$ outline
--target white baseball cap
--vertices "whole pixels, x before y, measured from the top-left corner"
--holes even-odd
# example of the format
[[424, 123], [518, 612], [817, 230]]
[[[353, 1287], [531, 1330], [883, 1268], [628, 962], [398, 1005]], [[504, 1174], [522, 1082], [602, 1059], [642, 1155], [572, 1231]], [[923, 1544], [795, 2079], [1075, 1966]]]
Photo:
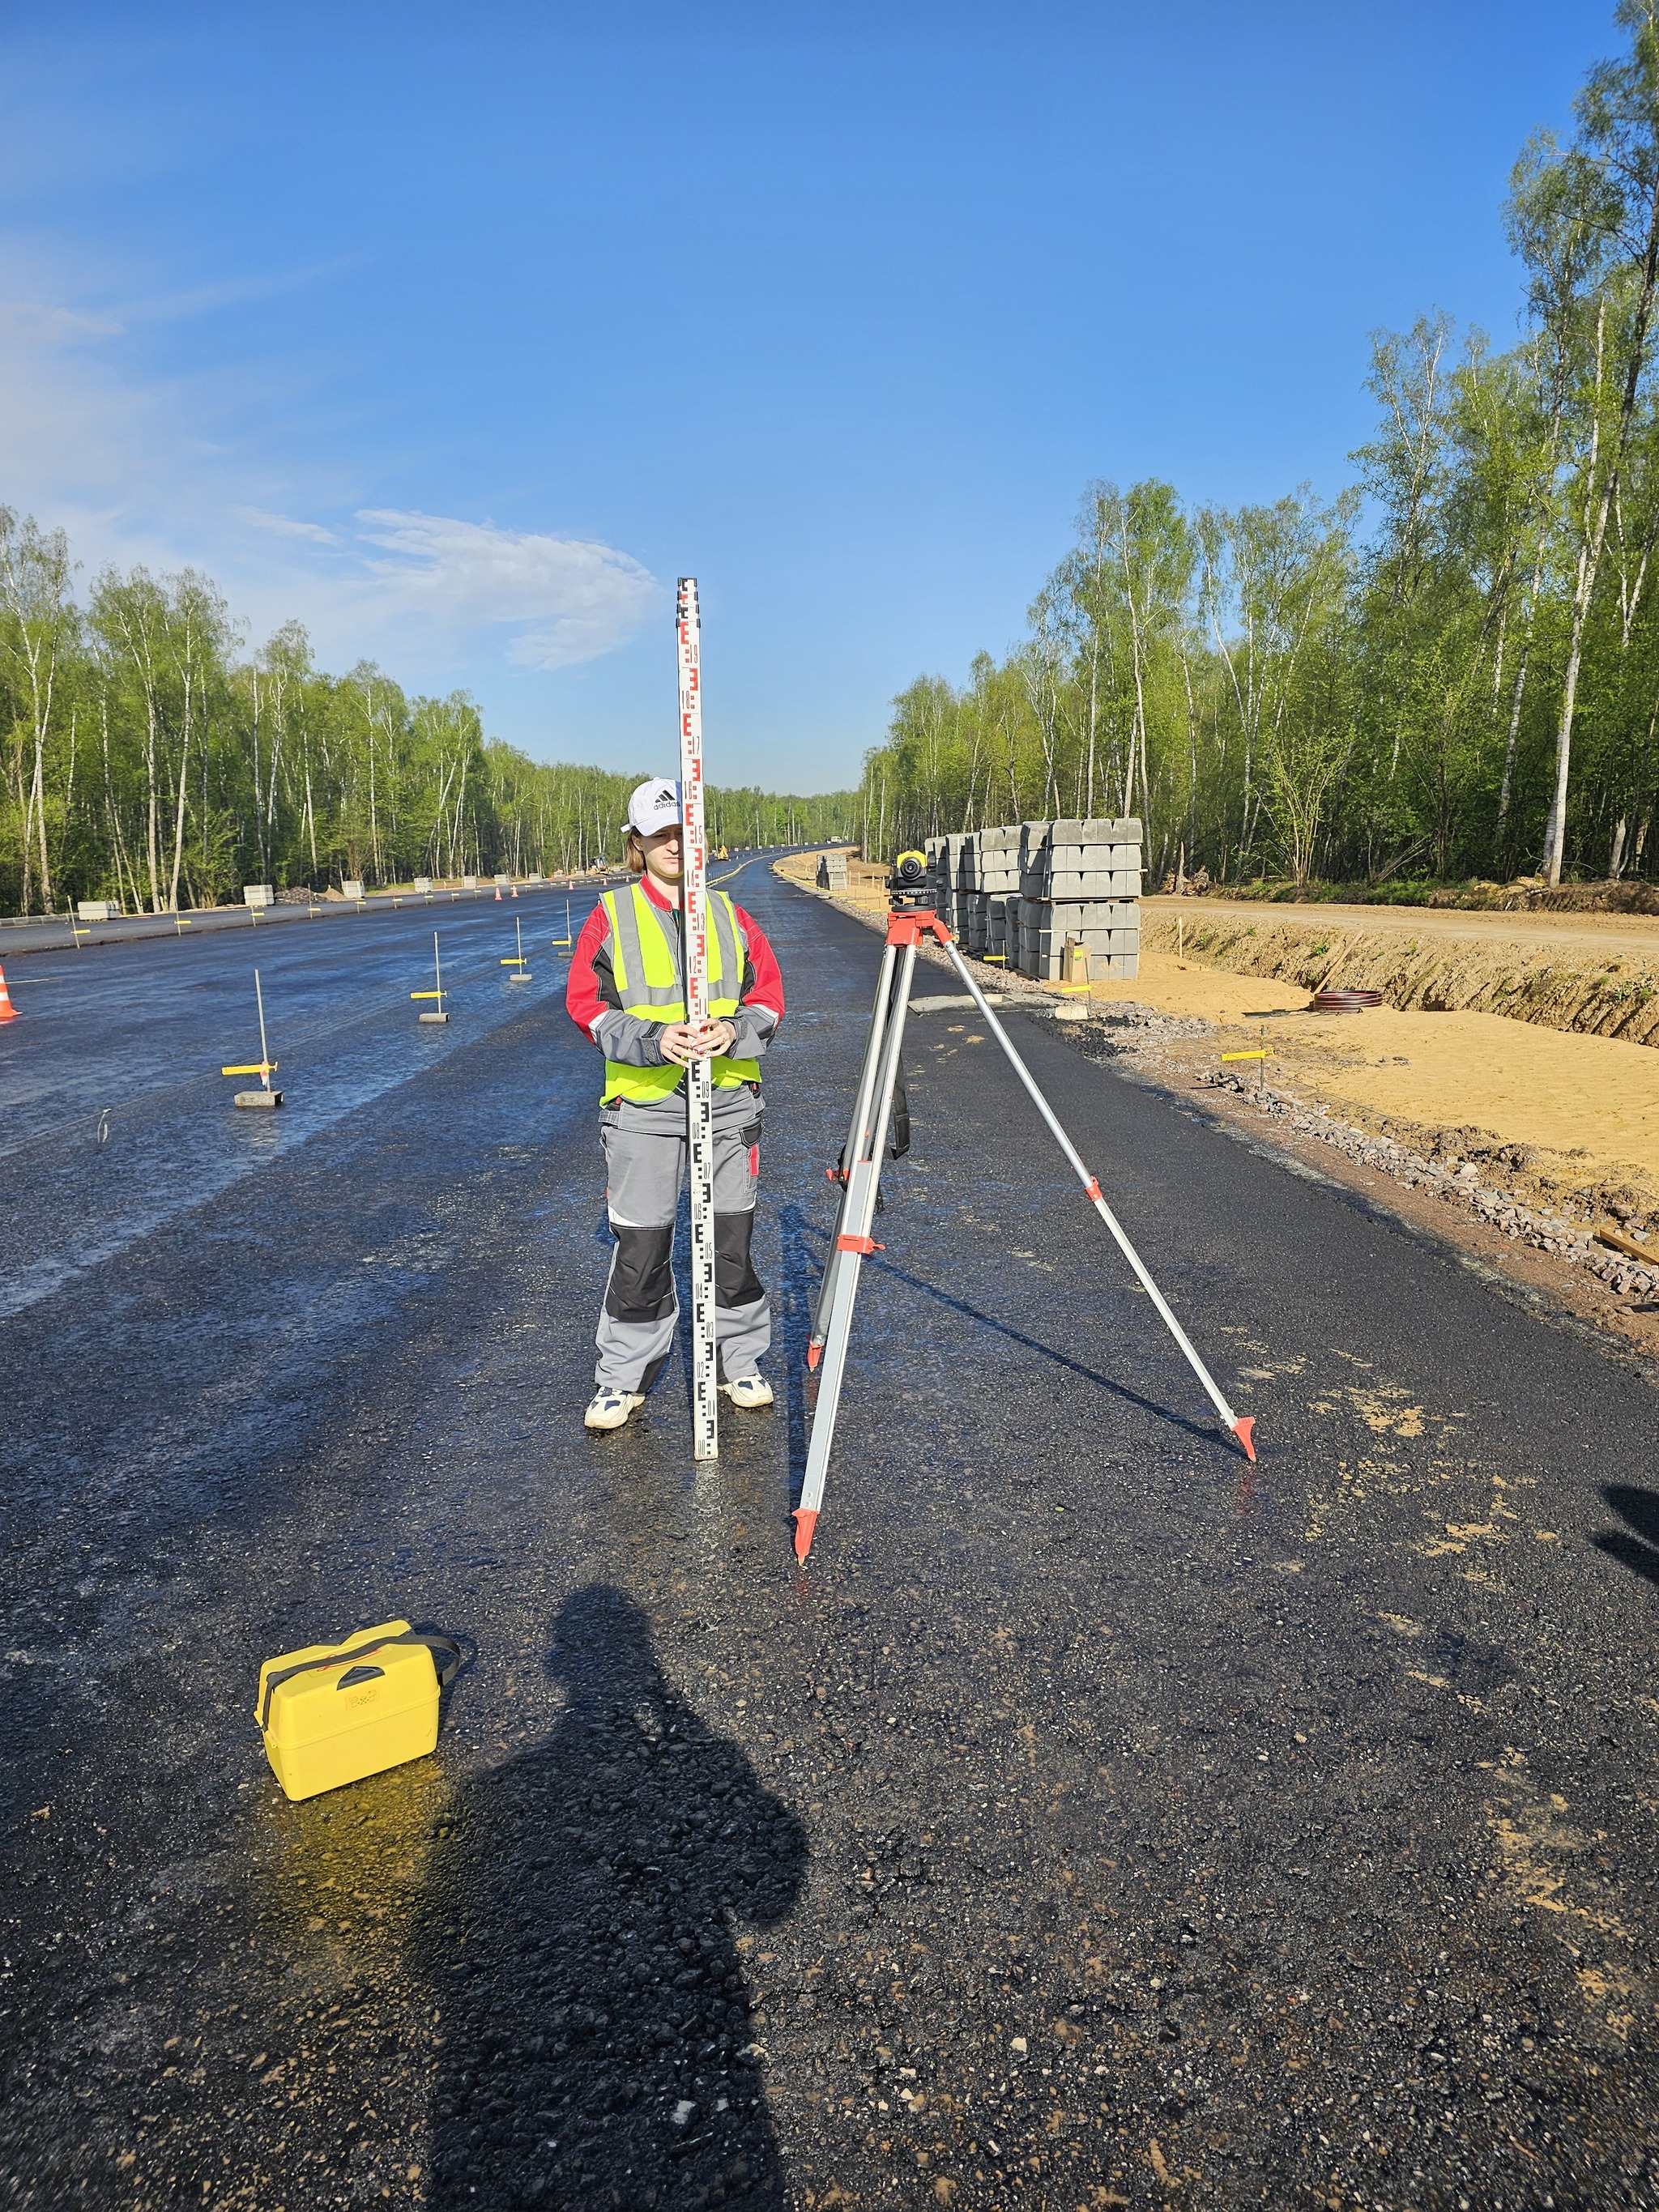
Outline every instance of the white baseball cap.
[[665, 779], [653, 779], [639, 785], [631, 795], [628, 809], [626, 827], [643, 836], [653, 835], [683, 821], [680, 783]]

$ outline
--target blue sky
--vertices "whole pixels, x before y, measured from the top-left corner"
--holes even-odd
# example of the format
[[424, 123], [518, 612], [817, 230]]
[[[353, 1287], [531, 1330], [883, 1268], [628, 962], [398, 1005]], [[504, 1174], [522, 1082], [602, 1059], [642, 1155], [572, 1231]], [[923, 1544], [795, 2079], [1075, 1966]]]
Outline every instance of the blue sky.
[[88, 574], [107, 561], [205, 568], [258, 640], [290, 615], [307, 622], [325, 666], [373, 656], [415, 690], [471, 690], [492, 730], [543, 757], [653, 766], [672, 757], [672, 579], [701, 578], [710, 776], [806, 791], [852, 782], [897, 690], [923, 671], [962, 679], [975, 650], [1009, 646], [1091, 478], [1164, 475], [1194, 501], [1274, 497], [1305, 477], [1330, 494], [1370, 425], [1367, 333], [1440, 306], [1510, 342], [1519, 294], [1500, 219], [1509, 167], [1534, 128], [1566, 129], [1584, 69], [1619, 44], [1607, 0], [1162, 0], [1160, 4], [839, 4], [373, 5], [36, 6], [0, 11], [8, 131], [0, 149], [0, 500], [66, 527]]

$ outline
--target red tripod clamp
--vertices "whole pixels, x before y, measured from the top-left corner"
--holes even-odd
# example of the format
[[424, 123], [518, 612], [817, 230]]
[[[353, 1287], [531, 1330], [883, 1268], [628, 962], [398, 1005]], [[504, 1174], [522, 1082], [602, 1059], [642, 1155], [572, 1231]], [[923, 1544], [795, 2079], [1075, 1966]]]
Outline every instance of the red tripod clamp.
[[902, 948], [911, 946], [920, 947], [931, 933], [943, 947], [953, 942], [952, 935], [932, 909], [890, 909], [886, 941], [888, 945]]

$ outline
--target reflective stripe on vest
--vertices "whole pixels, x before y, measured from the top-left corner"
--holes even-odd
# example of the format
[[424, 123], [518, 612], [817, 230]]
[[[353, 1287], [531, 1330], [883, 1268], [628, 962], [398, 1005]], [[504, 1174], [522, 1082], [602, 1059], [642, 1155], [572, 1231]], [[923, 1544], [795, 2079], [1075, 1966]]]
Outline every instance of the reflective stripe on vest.
[[[611, 927], [612, 971], [624, 1012], [639, 1018], [669, 1024], [686, 1019], [679, 932], [637, 883], [623, 895], [606, 892], [602, 900]], [[717, 889], [710, 893], [708, 908], [712, 926], [708, 976], [710, 1016], [726, 1018], [738, 1010], [744, 956], [730, 896]], [[678, 1087], [684, 1071], [672, 1061], [641, 1067], [607, 1060], [604, 1103], [618, 1097], [643, 1102], [667, 1096]], [[732, 1087], [759, 1080], [758, 1061], [716, 1056], [711, 1066], [715, 1087]]]

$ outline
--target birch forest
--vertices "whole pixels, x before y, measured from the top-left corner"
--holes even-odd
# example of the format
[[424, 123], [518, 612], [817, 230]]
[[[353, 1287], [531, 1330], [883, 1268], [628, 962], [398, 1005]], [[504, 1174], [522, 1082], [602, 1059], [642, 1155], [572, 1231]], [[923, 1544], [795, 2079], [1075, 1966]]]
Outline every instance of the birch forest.
[[1095, 483], [1084, 495], [1075, 543], [1036, 596], [1024, 638], [1001, 662], [982, 653], [962, 684], [924, 676], [899, 696], [887, 742], [866, 756], [860, 825], [872, 855], [945, 830], [1054, 815], [1143, 817], [1149, 879], [1368, 887], [1651, 876], [1659, 860], [1659, 410], [1653, 330], [1659, 269], [1659, 0], [1624, 0], [1625, 51], [1591, 71], [1576, 100], [1571, 143], [1539, 133], [1519, 155], [1504, 212], [1522, 287], [1517, 343], [1505, 349], [1442, 312], [1373, 337], [1369, 380], [1376, 427], [1352, 458], [1354, 480], [1328, 499], [1304, 484], [1273, 501], [1231, 508], [1188, 502], [1169, 482]]
[[[315, 668], [304, 629], [291, 623], [247, 657], [224, 599], [201, 574], [103, 573], [81, 605], [65, 536], [0, 507], [0, 728], [7, 732], [0, 823], [0, 911], [59, 913], [77, 898], [110, 897], [131, 911], [167, 911], [234, 901], [246, 882], [321, 890], [352, 878], [379, 885], [425, 874], [563, 872], [617, 860], [628, 793], [672, 756], [672, 663], [665, 648], [664, 738], [629, 774], [539, 762], [485, 734], [478, 709], [466, 695], [413, 698], [377, 667], [365, 663], [337, 678]], [[805, 798], [719, 787], [707, 794], [710, 838], [733, 846], [810, 843], [852, 832], [858, 818], [855, 793]]]

